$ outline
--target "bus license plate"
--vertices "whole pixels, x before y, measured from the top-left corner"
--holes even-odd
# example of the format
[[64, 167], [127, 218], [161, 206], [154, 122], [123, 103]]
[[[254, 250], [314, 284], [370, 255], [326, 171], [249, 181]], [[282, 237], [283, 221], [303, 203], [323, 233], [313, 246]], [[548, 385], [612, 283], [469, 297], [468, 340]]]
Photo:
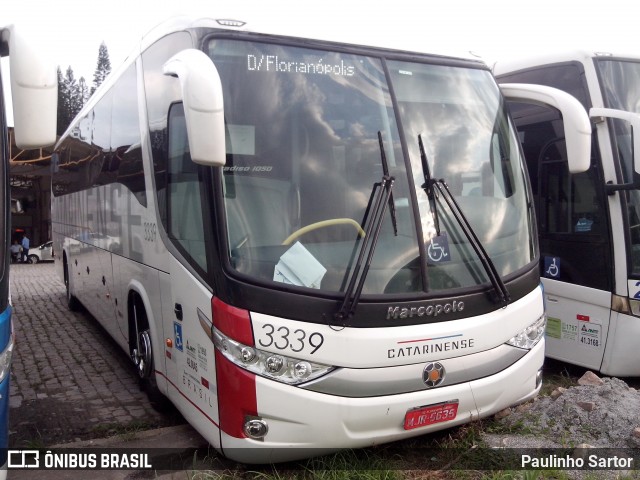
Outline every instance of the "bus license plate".
[[404, 429], [408, 430], [424, 426], [448, 421], [452, 420], [456, 417], [458, 408], [458, 401], [456, 400], [416, 408], [408, 410], [405, 416]]

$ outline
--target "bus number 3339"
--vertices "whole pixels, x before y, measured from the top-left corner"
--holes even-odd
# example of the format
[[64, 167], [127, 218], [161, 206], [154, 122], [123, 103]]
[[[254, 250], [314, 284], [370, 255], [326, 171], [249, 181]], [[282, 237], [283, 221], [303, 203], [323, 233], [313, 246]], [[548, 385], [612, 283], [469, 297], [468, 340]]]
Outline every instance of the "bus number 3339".
[[318, 332], [314, 332], [310, 334], [301, 329], [291, 330], [285, 326], [277, 327], [271, 324], [262, 324], [262, 333], [258, 341], [259, 345], [266, 348], [273, 346], [279, 350], [290, 350], [296, 354], [305, 350], [311, 349], [310, 354], [314, 354], [324, 343], [324, 338], [322, 334]]

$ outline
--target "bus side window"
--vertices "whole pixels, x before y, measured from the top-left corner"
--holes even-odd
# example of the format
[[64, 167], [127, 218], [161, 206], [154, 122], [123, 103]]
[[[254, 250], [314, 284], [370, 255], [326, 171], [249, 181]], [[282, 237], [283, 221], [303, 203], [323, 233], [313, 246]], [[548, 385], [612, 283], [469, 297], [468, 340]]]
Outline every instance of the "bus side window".
[[116, 176], [110, 181], [116, 181], [126, 186], [143, 206], [147, 207], [146, 189], [141, 148], [141, 139], [139, 126], [136, 67], [133, 65], [121, 76], [119, 84], [114, 88], [114, 97], [111, 115], [112, 122], [111, 133], [111, 170]]
[[541, 233], [554, 234], [558, 233], [575, 234], [602, 233], [605, 228], [604, 206], [599, 198], [596, 188], [599, 178], [593, 166], [586, 172], [575, 174], [569, 174], [564, 143], [560, 141], [549, 146], [544, 152], [540, 164], [540, 189], [542, 193], [540, 206], [542, 222], [540, 226]]
[[198, 166], [192, 161], [190, 155], [183, 107], [182, 103], [176, 103], [171, 106], [169, 114], [168, 137], [167, 193], [168, 201], [168, 219], [167, 223], [169, 236], [179, 244], [183, 249], [202, 269], [206, 271], [206, 253], [204, 235]]
[[188, 32], [178, 32], [167, 35], [147, 48], [141, 55], [142, 62], [147, 113], [148, 131], [152, 153], [151, 172], [155, 179], [155, 193], [157, 197], [158, 215], [164, 228], [168, 231], [166, 191], [167, 169], [167, 113], [172, 102], [177, 102], [181, 98], [180, 83], [176, 78], [164, 75], [163, 70], [164, 63], [175, 54], [184, 49], [193, 47], [193, 43]]

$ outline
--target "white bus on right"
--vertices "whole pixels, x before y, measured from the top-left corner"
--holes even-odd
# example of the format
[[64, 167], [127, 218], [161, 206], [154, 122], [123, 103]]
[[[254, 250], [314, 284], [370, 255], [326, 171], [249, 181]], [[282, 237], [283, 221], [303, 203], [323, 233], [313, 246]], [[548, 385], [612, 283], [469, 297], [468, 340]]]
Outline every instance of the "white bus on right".
[[569, 170], [560, 114], [547, 108], [511, 102], [510, 109], [517, 126], [531, 180], [536, 210], [540, 250], [540, 269], [543, 280], [548, 320], [546, 335], [546, 356], [599, 371], [611, 376], [640, 376], [640, 56], [596, 52], [576, 51], [495, 64], [494, 71], [499, 83], [528, 83], [557, 87], [575, 96], [589, 113], [593, 128], [593, 142], [589, 167], [585, 172], [573, 173]]

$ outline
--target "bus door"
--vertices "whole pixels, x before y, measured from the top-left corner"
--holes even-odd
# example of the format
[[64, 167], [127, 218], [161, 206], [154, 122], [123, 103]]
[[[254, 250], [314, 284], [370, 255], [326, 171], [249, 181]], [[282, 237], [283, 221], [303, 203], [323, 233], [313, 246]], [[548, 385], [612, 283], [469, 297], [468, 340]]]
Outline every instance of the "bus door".
[[193, 162], [190, 155], [183, 108], [182, 104], [173, 104], [169, 112], [169, 131], [166, 198], [167, 212], [166, 229], [174, 254], [168, 256], [171, 294], [171, 306], [172, 314], [164, 316], [164, 329], [167, 336], [172, 334], [172, 344], [171, 359], [166, 359], [167, 375], [178, 391], [181, 398], [185, 399], [217, 426], [218, 420], [214, 351], [211, 338], [212, 312], [212, 293], [203, 279], [207, 274], [207, 253], [205, 236], [207, 217], [203, 212], [199, 166]]
[[540, 264], [544, 287], [548, 320], [546, 334], [546, 356], [597, 370], [601, 368], [610, 322], [610, 312], [613, 283], [613, 266], [606, 198], [602, 188], [601, 174], [593, 159], [589, 171], [570, 175], [567, 164], [564, 140], [554, 140], [543, 147], [533, 177], [537, 179], [537, 211], [541, 257]]

